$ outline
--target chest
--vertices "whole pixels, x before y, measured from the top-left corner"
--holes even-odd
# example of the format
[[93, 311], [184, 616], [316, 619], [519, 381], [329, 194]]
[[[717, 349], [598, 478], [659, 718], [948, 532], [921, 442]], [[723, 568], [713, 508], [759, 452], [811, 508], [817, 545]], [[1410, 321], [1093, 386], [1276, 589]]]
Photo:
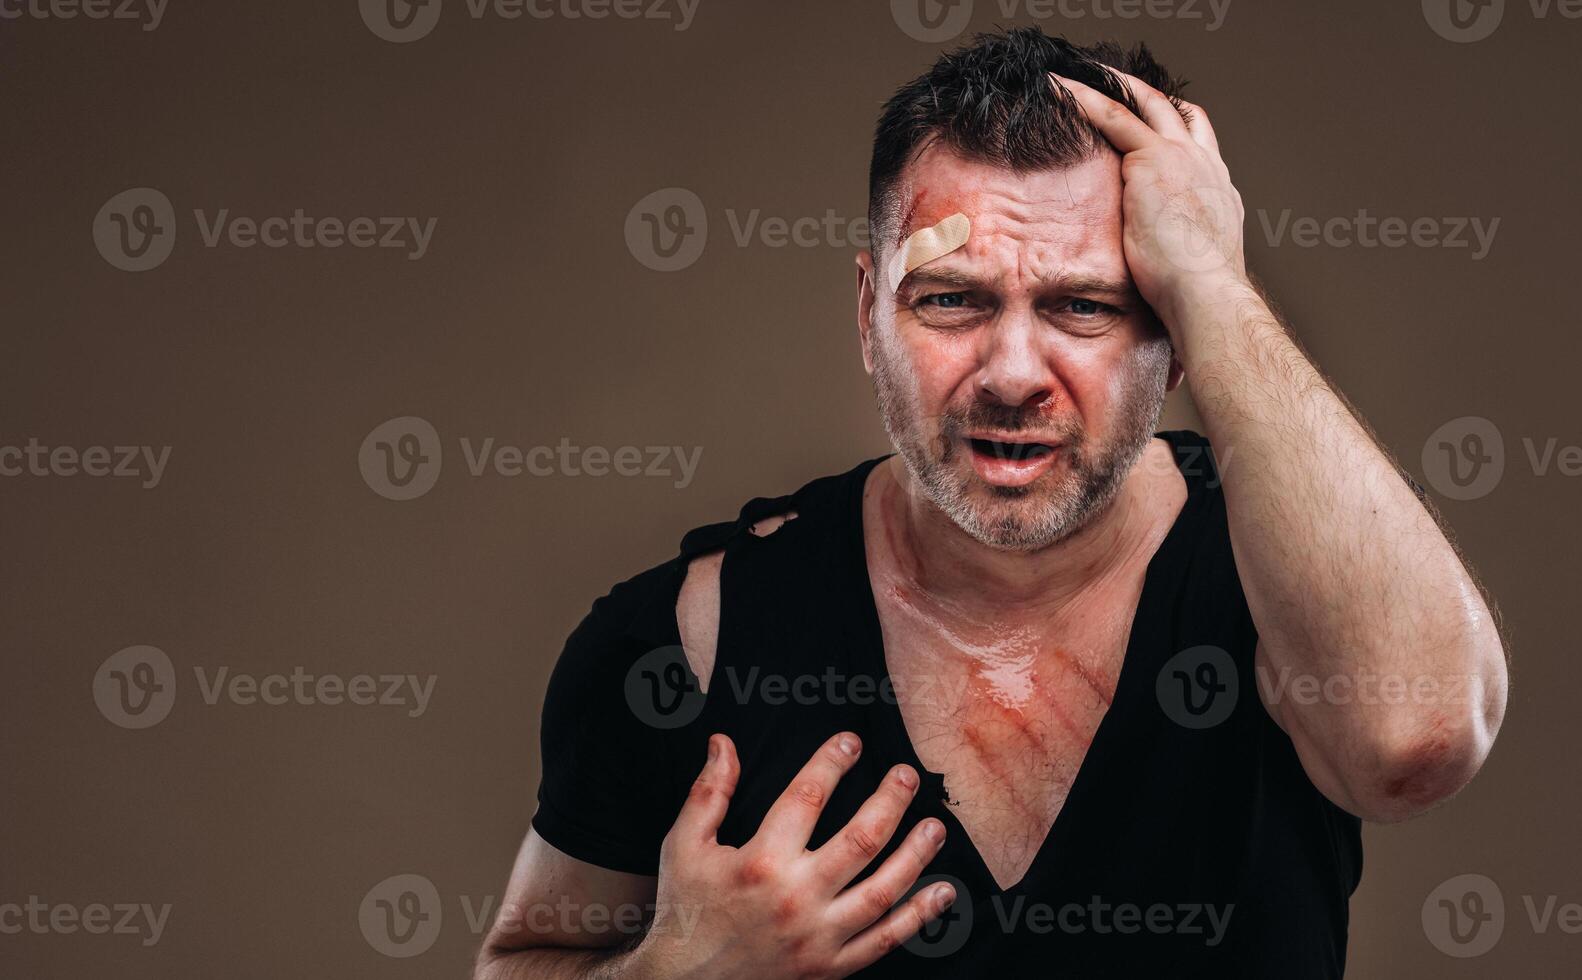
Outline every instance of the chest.
[[1141, 584], [1119, 589], [1097, 596], [1077, 615], [1060, 622], [986, 622], [940, 612], [899, 587], [874, 584], [887, 664], [906, 731], [922, 765], [943, 776], [949, 806], [998, 883], [1005, 888], [1023, 877], [1066, 803], [1115, 693]]

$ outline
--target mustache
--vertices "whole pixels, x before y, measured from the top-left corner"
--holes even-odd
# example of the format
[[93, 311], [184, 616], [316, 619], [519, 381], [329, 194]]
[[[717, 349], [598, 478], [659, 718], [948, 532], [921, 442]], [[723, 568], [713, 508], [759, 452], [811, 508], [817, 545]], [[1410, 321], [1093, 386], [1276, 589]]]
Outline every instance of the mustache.
[[1031, 441], [1041, 441], [1074, 443], [1080, 441], [1085, 429], [1078, 417], [1055, 414], [1049, 408], [1039, 406], [1029, 407], [977, 401], [967, 406], [949, 409], [937, 416], [941, 426], [941, 434], [950, 439], [967, 430], [985, 430], [1026, 436]]

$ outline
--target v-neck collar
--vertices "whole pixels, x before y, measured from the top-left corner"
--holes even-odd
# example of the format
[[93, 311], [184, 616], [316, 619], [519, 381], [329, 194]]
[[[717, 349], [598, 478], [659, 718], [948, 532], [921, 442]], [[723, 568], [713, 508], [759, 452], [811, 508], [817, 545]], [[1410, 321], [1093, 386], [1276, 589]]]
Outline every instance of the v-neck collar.
[[[1002, 889], [952, 808], [945, 803], [944, 775], [926, 768], [920, 761], [897, 702], [889, 698], [876, 699], [876, 733], [884, 740], [884, 758], [906, 763], [919, 773], [921, 783], [913, 804], [925, 815], [939, 818], [946, 827], [946, 845], [940, 856], [954, 852], [965, 860], [973, 889], [986, 889], [988, 894], [1007, 895], [1034, 885], [1057, 853], [1074, 843], [1067, 839], [1105, 772], [1105, 759], [1131, 714], [1155, 696], [1140, 647], [1146, 638], [1139, 625], [1154, 623], [1165, 609], [1169, 584], [1162, 570], [1175, 566], [1202, 497], [1201, 473], [1187, 466], [1183, 451], [1185, 433], [1162, 432], [1155, 435], [1167, 441], [1187, 487], [1187, 497], [1165, 537], [1147, 564], [1143, 588], [1133, 615], [1114, 698], [1101, 719], [1064, 803], [1021, 878]], [[869, 572], [864, 523], [864, 491], [873, 470], [893, 454], [866, 462], [854, 471], [844, 531], [854, 560], [845, 563], [855, 574], [849, 590], [856, 600], [855, 619], [862, 635], [858, 639], [859, 672], [877, 678], [880, 690], [895, 691], [885, 654], [883, 634]]]

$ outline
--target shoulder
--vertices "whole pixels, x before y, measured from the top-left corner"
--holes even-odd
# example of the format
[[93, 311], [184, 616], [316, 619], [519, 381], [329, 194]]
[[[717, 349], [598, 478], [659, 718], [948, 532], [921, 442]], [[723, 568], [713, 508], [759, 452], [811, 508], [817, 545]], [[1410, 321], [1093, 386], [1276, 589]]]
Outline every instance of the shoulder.
[[745, 538], [759, 540], [774, 537], [790, 522], [815, 533], [835, 529], [845, 515], [843, 509], [850, 493], [860, 494], [862, 481], [878, 459], [864, 462], [843, 473], [814, 479], [791, 493], [770, 497], [755, 497], [743, 504], [734, 519], [697, 526], [682, 536], [676, 556], [618, 583], [596, 602], [569, 639], [555, 673], [563, 681], [575, 676], [589, 681], [606, 672], [628, 669], [637, 657], [658, 647], [680, 643], [696, 676], [706, 679], [711, 671], [720, 611], [720, 579], [730, 543]]

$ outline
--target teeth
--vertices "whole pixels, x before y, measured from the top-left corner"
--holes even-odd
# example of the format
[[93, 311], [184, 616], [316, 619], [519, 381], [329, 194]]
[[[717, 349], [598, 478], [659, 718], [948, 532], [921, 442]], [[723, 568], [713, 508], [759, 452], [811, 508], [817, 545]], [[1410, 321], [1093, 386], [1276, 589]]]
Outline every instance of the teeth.
[[1022, 461], [1038, 458], [1051, 452], [1051, 447], [1040, 443], [1009, 443], [990, 440], [974, 439], [972, 441], [978, 451], [995, 458]]

